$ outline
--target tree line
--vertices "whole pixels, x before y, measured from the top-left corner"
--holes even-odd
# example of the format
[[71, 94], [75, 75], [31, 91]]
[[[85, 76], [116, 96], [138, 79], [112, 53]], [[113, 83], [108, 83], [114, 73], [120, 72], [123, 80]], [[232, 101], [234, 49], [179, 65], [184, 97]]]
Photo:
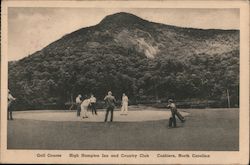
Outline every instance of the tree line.
[[239, 51], [237, 50], [221, 54], [197, 54], [185, 59], [179, 59], [167, 54], [159, 54], [155, 59], [147, 59], [144, 54], [139, 53], [132, 49], [121, 49], [117, 47], [112, 52], [103, 50], [94, 50], [86, 52], [75, 52], [71, 54], [52, 53], [45, 50], [38, 53], [38, 55], [26, 57], [18, 62], [9, 62], [9, 88], [13, 94], [18, 99], [16, 103], [17, 110], [26, 109], [61, 108], [66, 108], [65, 103], [73, 101], [78, 94], [87, 95], [93, 93], [101, 102], [110, 89], [119, 101], [123, 92], [129, 96], [130, 104], [150, 103], [163, 102], [170, 98], [183, 101], [206, 100], [214, 100], [213, 107], [228, 107], [227, 103], [228, 95], [226, 91], [229, 91], [229, 96], [232, 107], [239, 107]]

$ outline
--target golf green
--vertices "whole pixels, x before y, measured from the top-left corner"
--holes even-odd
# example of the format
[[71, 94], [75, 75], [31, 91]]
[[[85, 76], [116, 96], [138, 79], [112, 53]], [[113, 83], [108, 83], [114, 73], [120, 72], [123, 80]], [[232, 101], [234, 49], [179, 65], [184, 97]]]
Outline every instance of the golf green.
[[[177, 118], [177, 128], [168, 128], [168, 123], [169, 111], [151, 111], [151, 114], [159, 114], [158, 118], [154, 120], [129, 121], [120, 121], [116, 119], [123, 118], [128, 118], [133, 114], [133, 110], [126, 116], [121, 116], [117, 110], [114, 116], [114, 122], [101, 122], [98, 118], [98, 122], [90, 121], [84, 121], [80, 119], [72, 120], [50, 120], [26, 119], [21, 117], [14, 113], [14, 117], [18, 117], [12, 121], [8, 121], [7, 149], [31, 149], [66, 150], [186, 150], [209, 151], [235, 151], [239, 150], [239, 109], [181, 109], [180, 112], [186, 117], [186, 123], [181, 123]], [[150, 108], [145, 111], [135, 112], [134, 114], [145, 114]], [[76, 114], [73, 112], [60, 112], [66, 114]], [[58, 112], [44, 111], [43, 113], [56, 113]], [[102, 116], [104, 112], [99, 112], [98, 116]]]

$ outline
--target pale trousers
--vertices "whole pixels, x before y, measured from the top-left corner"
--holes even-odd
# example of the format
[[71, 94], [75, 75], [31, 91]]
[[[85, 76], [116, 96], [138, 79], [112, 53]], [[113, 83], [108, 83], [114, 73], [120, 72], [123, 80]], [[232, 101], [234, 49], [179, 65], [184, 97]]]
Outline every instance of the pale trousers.
[[80, 112], [81, 117], [87, 117], [88, 115], [87, 114], [87, 110], [88, 106], [81, 105], [81, 114]]
[[127, 114], [128, 112], [128, 103], [126, 102], [122, 104], [121, 110], [122, 114]]

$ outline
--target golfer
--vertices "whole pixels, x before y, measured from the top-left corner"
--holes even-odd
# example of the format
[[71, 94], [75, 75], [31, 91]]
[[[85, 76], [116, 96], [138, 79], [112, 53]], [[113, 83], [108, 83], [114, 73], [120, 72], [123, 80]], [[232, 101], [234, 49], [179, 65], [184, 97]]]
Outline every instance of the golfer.
[[106, 103], [107, 108], [105, 116], [105, 120], [103, 121], [107, 122], [107, 120], [109, 112], [111, 112], [110, 122], [114, 121], [113, 120], [113, 113], [115, 106], [115, 104], [116, 100], [114, 96], [112, 96], [112, 92], [110, 91], [109, 91], [107, 96], [105, 96], [104, 100]]
[[81, 106], [82, 100], [82, 96], [79, 94], [76, 98], [77, 112], [77, 116], [79, 117], [80, 116]]
[[85, 98], [82, 102], [81, 105], [81, 115], [82, 119], [87, 118], [88, 118], [87, 111], [88, 107], [90, 103], [90, 99], [86, 97]]
[[125, 93], [123, 93], [122, 100], [121, 114], [121, 115], [125, 114], [126, 116], [128, 113], [128, 98]]
[[90, 101], [90, 107], [92, 111], [92, 116], [95, 112], [95, 115], [97, 115], [96, 107], [95, 103], [96, 105], [96, 99], [93, 94], [91, 94]]
[[172, 116], [170, 117], [169, 122], [169, 127], [172, 127], [172, 124], [175, 128], [176, 126], [176, 120], [175, 115], [182, 121], [180, 122], [185, 122], [185, 118], [177, 111], [176, 105], [175, 105], [173, 100], [171, 99], [168, 100], [168, 106], [166, 107], [170, 108]]
[[177, 110], [176, 106], [171, 98], [170, 100], [169, 98], [167, 108], [170, 108], [171, 112], [171, 116], [172, 115], [169, 120], [169, 127], [176, 127], [176, 118], [175, 117]]
[[13, 101], [14, 101], [17, 99], [15, 98], [11, 95], [9, 88], [8, 90], [8, 112], [7, 119], [9, 120], [13, 120], [12, 111], [12, 106], [11, 106]]

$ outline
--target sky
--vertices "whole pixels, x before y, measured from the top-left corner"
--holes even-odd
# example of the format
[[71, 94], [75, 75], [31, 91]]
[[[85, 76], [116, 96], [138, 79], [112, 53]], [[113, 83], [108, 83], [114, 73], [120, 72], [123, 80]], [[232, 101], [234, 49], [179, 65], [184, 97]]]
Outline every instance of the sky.
[[65, 35], [81, 28], [96, 25], [107, 15], [113, 14], [119, 12], [126, 12], [134, 14], [144, 19], [154, 22], [183, 27], [188, 27], [206, 29], [240, 29], [240, 17], [238, 9], [186, 9], [160, 8], [155, 9], [151, 8], [132, 8], [128, 9], [124, 8], [121, 9], [117, 8], [65, 8], [40, 7], [12, 7], [8, 9], [8, 60], [11, 61], [21, 59], [35, 52], [40, 50], [52, 42], [59, 39]]

